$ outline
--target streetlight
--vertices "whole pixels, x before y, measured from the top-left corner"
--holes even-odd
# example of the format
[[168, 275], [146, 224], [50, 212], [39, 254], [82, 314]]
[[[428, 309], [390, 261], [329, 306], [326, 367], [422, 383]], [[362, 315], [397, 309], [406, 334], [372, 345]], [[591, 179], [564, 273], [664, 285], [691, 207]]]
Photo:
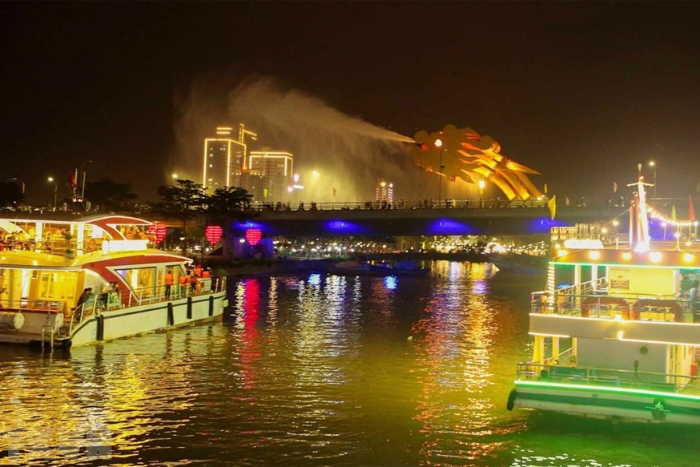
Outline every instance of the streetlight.
[[656, 168], [656, 164], [653, 160], [649, 162], [649, 166], [652, 167], [653, 171], [654, 185], [654, 199], [658, 198], [657, 197], [657, 178], [656, 173], [657, 175]]
[[480, 207], [483, 207], [483, 191], [485, 186], [485, 182], [484, 180], [480, 180], [478, 183], [479, 191], [479, 195]]
[[49, 176], [47, 180], [49, 182], [54, 184], [54, 193], [53, 208], [54, 212], [56, 210], [57, 198], [57, 183], [55, 179], [51, 176]]
[[[438, 202], [438, 209], [441, 205], [441, 193], [442, 171], [444, 167], [442, 163], [443, 154], [447, 148], [447, 146], [440, 151], [439, 156], [439, 179]], [[442, 148], [443, 143], [440, 139], [436, 139], [435, 144], [436, 148]]]

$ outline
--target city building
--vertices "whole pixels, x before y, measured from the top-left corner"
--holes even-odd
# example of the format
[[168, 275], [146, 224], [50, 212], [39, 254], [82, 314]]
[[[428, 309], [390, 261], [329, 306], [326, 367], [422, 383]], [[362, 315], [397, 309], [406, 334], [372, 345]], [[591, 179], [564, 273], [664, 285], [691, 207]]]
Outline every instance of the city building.
[[247, 152], [247, 147], [244, 141], [247, 134], [255, 141], [258, 135], [245, 129], [244, 124], [239, 124], [238, 140], [233, 139], [233, 128], [224, 126], [216, 127], [216, 138], [206, 138], [204, 142], [204, 149], [202, 183], [209, 193], [213, 193], [216, 189], [234, 186], [242, 186], [242, 175]]
[[394, 200], [394, 192], [393, 183], [383, 179], [379, 179], [377, 182], [377, 185], [375, 189], [375, 201], [379, 202], [383, 202], [392, 203]]
[[256, 201], [264, 202], [268, 201], [272, 202], [285, 201], [288, 197], [288, 190], [293, 182], [293, 156], [290, 152], [280, 151], [263, 150], [250, 152], [243, 169], [241, 186], [251, 193]]

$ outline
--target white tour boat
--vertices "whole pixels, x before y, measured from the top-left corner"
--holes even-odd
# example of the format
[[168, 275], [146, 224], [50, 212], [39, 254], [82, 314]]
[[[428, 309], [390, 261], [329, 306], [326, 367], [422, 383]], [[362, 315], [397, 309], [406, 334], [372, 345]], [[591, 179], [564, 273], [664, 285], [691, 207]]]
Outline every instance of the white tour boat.
[[532, 294], [529, 333], [534, 339], [532, 360], [518, 364], [516, 381], [507, 403], [508, 410], [518, 407], [623, 421], [683, 424], [700, 424], [700, 384], [697, 380], [697, 359], [700, 354], [700, 324], [695, 324], [687, 292], [693, 281], [700, 278], [700, 251], [695, 240], [681, 241], [681, 229], [688, 232], [689, 239], [697, 236], [697, 224], [666, 219], [678, 229], [673, 242], [651, 241], [649, 233], [649, 215], [660, 216], [645, 202], [645, 183], [640, 175], [634, 202], [630, 209], [629, 237], [625, 238], [603, 225], [552, 228], [552, 256], [549, 263], [546, 290]]
[[163, 329], [221, 319], [226, 302], [226, 278], [202, 277], [182, 285], [191, 259], [152, 248], [153, 238], [148, 233], [150, 222], [128, 216], [107, 215], [87, 217], [68, 221], [29, 219], [0, 219], [0, 342], [26, 344], [35, 342], [50, 346], [59, 345], [65, 348], [131, 336]]

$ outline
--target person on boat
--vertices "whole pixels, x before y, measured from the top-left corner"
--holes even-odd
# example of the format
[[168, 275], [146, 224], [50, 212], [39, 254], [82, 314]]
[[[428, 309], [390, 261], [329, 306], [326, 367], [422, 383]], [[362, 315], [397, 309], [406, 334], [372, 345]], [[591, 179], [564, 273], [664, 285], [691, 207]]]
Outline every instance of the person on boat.
[[121, 306], [121, 298], [119, 286], [117, 282], [116, 281], [111, 283], [111, 290], [109, 296], [109, 304], [112, 305], [117, 305]]
[[186, 272], [185, 273], [181, 273], [179, 277], [179, 286], [180, 290], [179, 291], [180, 295], [183, 295], [187, 293], [188, 276]]
[[692, 284], [689, 295], [690, 305], [693, 315], [693, 323], [700, 323], [700, 280], [695, 279]]
[[80, 322], [84, 313], [83, 312], [86, 305], [92, 297], [92, 288], [85, 288], [83, 292], [79, 298], [75, 310], [75, 318], [76, 322]]
[[105, 284], [102, 290], [99, 298], [100, 302], [99, 303], [101, 307], [106, 309], [108, 304], [109, 299], [109, 295], [112, 289], [112, 283], [105, 283]]
[[170, 298], [171, 293], [171, 289], [174, 282], [174, 278], [173, 274], [172, 269], [168, 269], [168, 270], [165, 276], [165, 296], [166, 298]]
[[197, 291], [197, 287], [199, 282], [194, 270], [193, 270], [189, 272], [188, 282], [190, 285], [190, 294], [194, 295]]

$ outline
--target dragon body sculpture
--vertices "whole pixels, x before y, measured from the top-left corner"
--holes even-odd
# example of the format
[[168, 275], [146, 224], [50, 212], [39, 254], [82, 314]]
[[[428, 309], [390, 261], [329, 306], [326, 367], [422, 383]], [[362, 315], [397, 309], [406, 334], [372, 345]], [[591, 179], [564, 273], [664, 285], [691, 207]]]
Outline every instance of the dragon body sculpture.
[[519, 199], [526, 200], [543, 196], [528, 178], [528, 174], [538, 174], [540, 173], [514, 161], [501, 154], [499, 143], [489, 136], [483, 136], [470, 128], [459, 129], [452, 125], [446, 125], [442, 131], [433, 133], [422, 131], [417, 132], [414, 137], [416, 144], [412, 151], [413, 160], [422, 168], [453, 180], [460, 178], [468, 183], [473, 184], [482, 179], [492, 183], [498, 187], [509, 200]]

